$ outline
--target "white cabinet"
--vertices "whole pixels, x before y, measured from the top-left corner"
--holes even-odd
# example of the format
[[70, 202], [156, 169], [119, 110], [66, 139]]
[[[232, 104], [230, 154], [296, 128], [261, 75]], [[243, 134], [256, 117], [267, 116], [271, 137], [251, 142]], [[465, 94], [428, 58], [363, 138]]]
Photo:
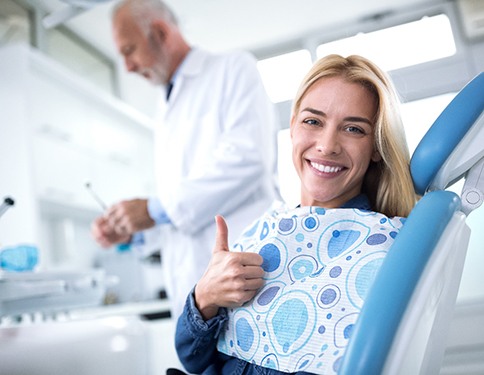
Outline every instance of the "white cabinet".
[[83, 82], [76, 82], [72, 79], [51, 70], [52, 64], [41, 64], [37, 61], [29, 66], [29, 101], [32, 105], [29, 109], [29, 124], [34, 133], [34, 149], [37, 193], [41, 199], [89, 207], [97, 204], [85, 190], [85, 182], [89, 181], [107, 203], [135, 195], [147, 195], [152, 187], [151, 151], [143, 154], [142, 150], [152, 150], [152, 139], [149, 121], [138, 114], [135, 118], [128, 110], [127, 106], [93, 89]]
[[87, 177], [91, 175], [90, 168], [90, 160], [88, 156], [65, 141], [47, 137], [39, 136], [34, 137], [33, 148], [34, 159], [33, 168], [35, 179], [35, 184], [36, 194], [39, 199], [51, 200], [70, 205], [88, 206], [92, 203], [86, 193], [82, 188], [84, 182]]
[[101, 91], [38, 52], [24, 45], [3, 47], [0, 52], [0, 198], [11, 195], [16, 201], [16, 205], [0, 219], [0, 247], [23, 242], [42, 243], [43, 239], [41, 222], [49, 216], [49, 207], [62, 208], [63, 215], [75, 217], [79, 211], [90, 212], [94, 215], [100, 212], [100, 207], [85, 188], [85, 183], [90, 182], [94, 190], [108, 205], [122, 199], [154, 195], [152, 124], [150, 120], [121, 101]]

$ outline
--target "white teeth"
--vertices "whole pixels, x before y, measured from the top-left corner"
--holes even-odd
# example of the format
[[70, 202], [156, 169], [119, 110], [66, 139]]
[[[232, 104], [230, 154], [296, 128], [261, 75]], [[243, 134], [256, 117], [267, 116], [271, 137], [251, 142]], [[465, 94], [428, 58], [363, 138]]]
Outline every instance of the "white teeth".
[[344, 168], [340, 167], [330, 166], [327, 166], [313, 162], [311, 162], [311, 166], [320, 171], [326, 173], [335, 173], [340, 171]]

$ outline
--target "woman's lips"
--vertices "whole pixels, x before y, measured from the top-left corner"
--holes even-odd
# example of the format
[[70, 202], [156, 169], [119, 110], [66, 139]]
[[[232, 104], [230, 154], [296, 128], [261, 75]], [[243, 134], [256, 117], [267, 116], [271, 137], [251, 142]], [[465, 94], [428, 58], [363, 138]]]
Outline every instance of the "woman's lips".
[[311, 166], [315, 169], [323, 173], [328, 174], [335, 174], [343, 170], [345, 168], [341, 166], [340, 166], [321, 164], [323, 163], [319, 163], [312, 161], [308, 161]]

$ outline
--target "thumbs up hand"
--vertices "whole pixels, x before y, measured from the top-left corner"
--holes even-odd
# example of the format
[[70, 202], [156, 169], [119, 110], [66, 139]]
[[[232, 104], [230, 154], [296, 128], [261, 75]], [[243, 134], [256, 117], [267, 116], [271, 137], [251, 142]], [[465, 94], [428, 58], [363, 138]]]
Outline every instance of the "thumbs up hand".
[[220, 252], [229, 251], [228, 242], [228, 228], [224, 218], [218, 214], [215, 218], [216, 226], [216, 233], [215, 246], [213, 250], [213, 254]]
[[239, 307], [254, 297], [259, 288], [263, 286], [264, 282], [263, 278], [264, 272], [261, 266], [263, 262], [262, 258], [259, 254], [246, 252], [230, 252], [228, 245], [228, 230], [226, 222], [222, 216], [216, 216], [215, 220], [217, 228], [215, 244], [209, 264], [204, 274], [195, 287], [195, 299], [196, 305], [202, 316], [206, 321], [216, 315], [220, 307]]

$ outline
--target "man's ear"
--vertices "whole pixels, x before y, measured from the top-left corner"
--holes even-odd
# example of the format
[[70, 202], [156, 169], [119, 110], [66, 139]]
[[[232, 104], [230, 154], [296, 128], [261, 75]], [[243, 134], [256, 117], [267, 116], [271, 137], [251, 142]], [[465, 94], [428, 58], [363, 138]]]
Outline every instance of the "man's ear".
[[164, 43], [166, 39], [168, 32], [168, 25], [162, 20], [157, 19], [159, 20], [153, 20], [150, 24], [150, 30], [154, 39], [160, 43]]

